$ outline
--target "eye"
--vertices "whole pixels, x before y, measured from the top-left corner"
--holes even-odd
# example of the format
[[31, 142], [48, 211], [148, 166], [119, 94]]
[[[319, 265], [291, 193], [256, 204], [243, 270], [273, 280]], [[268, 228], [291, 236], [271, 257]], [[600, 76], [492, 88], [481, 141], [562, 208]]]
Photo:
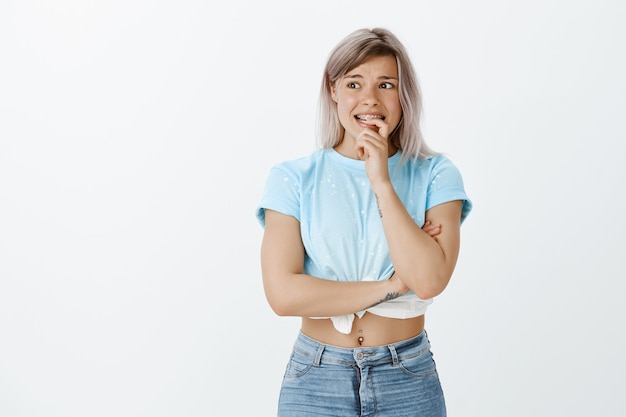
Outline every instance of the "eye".
[[394, 85], [391, 83], [387, 82], [380, 84], [379, 88], [384, 89], [390, 89], [394, 88]]
[[347, 85], [348, 88], [353, 89], [359, 88], [361, 86], [358, 83], [354, 82], [348, 82]]

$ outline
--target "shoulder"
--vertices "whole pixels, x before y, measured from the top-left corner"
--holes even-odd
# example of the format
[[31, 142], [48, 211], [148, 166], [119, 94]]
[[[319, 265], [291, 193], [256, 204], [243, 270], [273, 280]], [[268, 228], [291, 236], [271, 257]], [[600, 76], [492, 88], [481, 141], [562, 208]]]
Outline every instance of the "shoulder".
[[445, 202], [455, 200], [459, 200], [463, 201], [461, 222], [463, 222], [471, 210], [473, 205], [466, 193], [463, 178], [460, 171], [450, 158], [444, 155], [438, 155], [427, 158], [429, 169], [429, 185], [428, 189], [429, 197], [429, 208]]
[[440, 154], [432, 156], [420, 160], [420, 167], [425, 170], [429, 170], [431, 178], [441, 175], [445, 175], [460, 176], [460, 172], [458, 168], [451, 159], [447, 156], [443, 154]]
[[319, 149], [306, 156], [280, 162], [274, 165], [271, 170], [279, 172], [292, 177], [301, 177], [317, 167], [325, 157], [326, 153], [327, 153], [325, 149]]
[[402, 166], [404, 173], [410, 175], [416, 175], [431, 177], [441, 174], [443, 172], [451, 171], [458, 172], [457, 168], [451, 160], [446, 156], [442, 154], [435, 155], [421, 158], [410, 158]]
[[271, 209], [278, 212], [292, 216], [299, 220], [303, 182], [307, 177], [307, 172], [315, 163], [316, 156], [318, 150], [307, 156], [281, 162], [276, 164], [271, 168], [267, 177], [261, 200], [256, 209], [256, 215], [261, 225], [265, 227], [265, 209]]
[[415, 166], [422, 169], [434, 169], [442, 166], [453, 165], [452, 161], [448, 157], [443, 154], [439, 154], [435, 155], [422, 158], [413, 158], [409, 160]]

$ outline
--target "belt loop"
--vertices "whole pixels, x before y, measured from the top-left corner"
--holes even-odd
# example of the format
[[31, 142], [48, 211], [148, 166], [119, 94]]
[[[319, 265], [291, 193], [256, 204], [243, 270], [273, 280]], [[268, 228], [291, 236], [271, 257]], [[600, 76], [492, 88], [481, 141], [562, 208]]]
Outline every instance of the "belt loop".
[[388, 348], [391, 354], [392, 358], [392, 365], [394, 366], [398, 366], [399, 362], [397, 353], [394, 345], [388, 345]]
[[321, 362], [321, 360], [322, 354], [325, 348], [325, 345], [320, 343], [314, 360], [314, 364], [315, 366], [319, 366]]

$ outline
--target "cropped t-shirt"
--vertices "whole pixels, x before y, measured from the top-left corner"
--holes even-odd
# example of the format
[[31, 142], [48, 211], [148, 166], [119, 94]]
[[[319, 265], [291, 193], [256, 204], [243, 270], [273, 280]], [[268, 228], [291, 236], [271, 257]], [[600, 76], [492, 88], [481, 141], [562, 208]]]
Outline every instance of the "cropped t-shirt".
[[[270, 170], [260, 202], [256, 209], [256, 216], [261, 225], [265, 227], [265, 208], [295, 217], [299, 221], [302, 240], [305, 250], [303, 273], [320, 278], [339, 281], [385, 280], [393, 274], [393, 268], [387, 243], [378, 211], [375, 195], [371, 189], [364, 162], [344, 157], [333, 149], [318, 149], [309, 156], [277, 164]], [[423, 159], [412, 158], [400, 166], [401, 152], [399, 151], [388, 159], [390, 178], [397, 195], [416, 224], [422, 227], [425, 221], [425, 212], [436, 205], [455, 200], [463, 200], [461, 222], [465, 220], [473, 205], [465, 193], [462, 177], [456, 166], [445, 156], [439, 155]], [[433, 299], [423, 300], [410, 292], [400, 297], [353, 314], [331, 318], [336, 329], [343, 333], [350, 333], [355, 314], [360, 317], [367, 311], [380, 316], [396, 318], [412, 318], [423, 314]]]

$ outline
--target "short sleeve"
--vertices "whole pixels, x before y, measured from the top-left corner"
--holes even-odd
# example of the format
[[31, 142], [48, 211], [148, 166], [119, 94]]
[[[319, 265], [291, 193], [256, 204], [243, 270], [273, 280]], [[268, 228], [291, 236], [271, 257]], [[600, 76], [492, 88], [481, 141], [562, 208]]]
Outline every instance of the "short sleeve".
[[265, 225], [265, 209], [274, 210], [281, 213], [292, 216], [300, 221], [300, 182], [297, 175], [281, 165], [277, 165], [271, 169], [266, 182], [264, 191], [259, 204], [256, 209], [256, 217], [263, 228]]
[[431, 173], [427, 196], [426, 210], [443, 203], [456, 200], [462, 200], [463, 204], [461, 222], [465, 220], [472, 208], [472, 202], [467, 196], [461, 174], [457, 167], [448, 159], [440, 156], [435, 159]]

